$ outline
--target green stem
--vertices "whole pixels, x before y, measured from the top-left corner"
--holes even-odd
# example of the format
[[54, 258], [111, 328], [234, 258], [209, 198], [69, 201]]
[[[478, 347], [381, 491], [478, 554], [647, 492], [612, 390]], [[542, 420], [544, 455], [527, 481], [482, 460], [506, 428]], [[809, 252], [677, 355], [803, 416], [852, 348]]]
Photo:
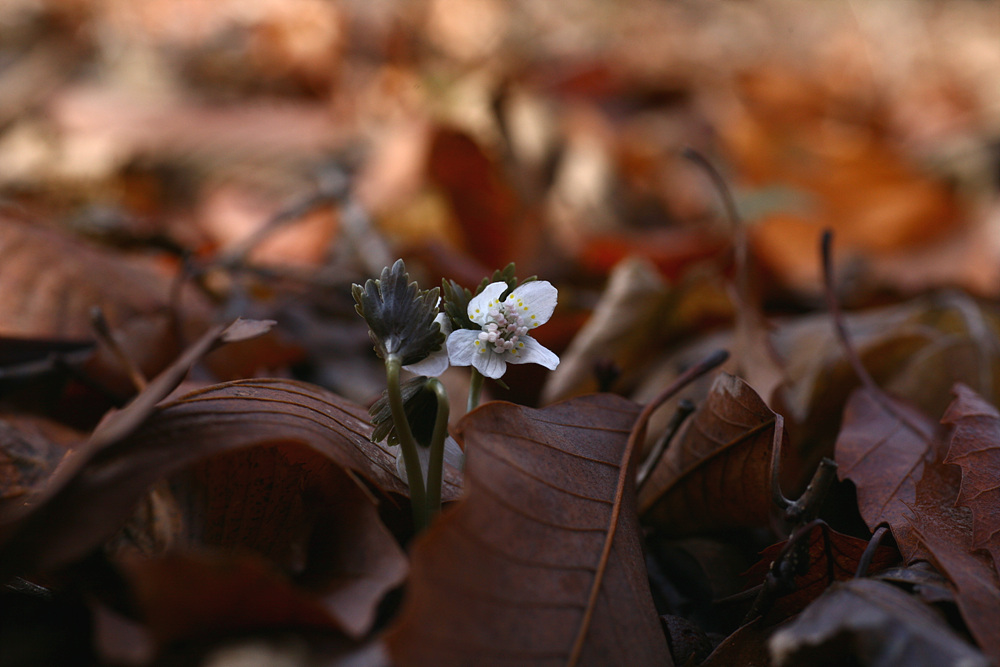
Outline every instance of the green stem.
[[471, 412], [473, 410], [479, 405], [481, 392], [484, 379], [484, 377], [478, 370], [473, 367], [471, 370], [471, 380], [468, 399], [467, 411]]
[[431, 441], [427, 480], [427, 506], [428, 514], [432, 517], [440, 511], [444, 452], [450, 409], [449, 401], [443, 384], [435, 378], [429, 378], [424, 385], [435, 392], [437, 400], [437, 410], [435, 423]]
[[385, 361], [387, 380], [387, 393], [395, 430], [403, 456], [406, 469], [416, 533], [422, 532], [429, 524], [425, 488], [416, 443], [406, 416], [401, 391], [399, 377], [401, 366], [401, 358], [391, 353]]

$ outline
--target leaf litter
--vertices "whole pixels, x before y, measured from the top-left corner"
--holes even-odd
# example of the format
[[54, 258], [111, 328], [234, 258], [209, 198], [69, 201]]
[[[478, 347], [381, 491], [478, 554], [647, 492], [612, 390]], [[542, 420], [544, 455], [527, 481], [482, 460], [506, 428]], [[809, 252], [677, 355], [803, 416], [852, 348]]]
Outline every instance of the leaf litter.
[[[782, 2], [624, 5], [508, 5], [495, 1], [394, 3], [395, 13], [314, 0], [184, 8], [162, 0], [136, 5], [87, 0], [82, 3], [16, 3], [0, 8], [0, 662], [21, 654], [32, 664], [285, 664], [298, 665], [549, 664], [977, 665], [1000, 661], [999, 461], [1000, 320], [994, 202], [997, 30], [995, 3], [933, 8], [893, 2], [797, 8]], [[537, 342], [562, 357], [557, 370], [514, 365], [465, 412], [457, 399], [477, 383], [454, 364], [424, 388], [421, 440], [457, 440], [464, 454], [441, 469], [443, 508], [420, 533], [409, 510], [417, 504], [395, 443], [374, 443], [368, 408], [386, 385], [385, 374], [353, 309], [350, 285], [375, 276], [399, 256], [422, 287], [473, 288], [509, 262], [558, 288], [559, 302]], [[452, 396], [451, 418], [438, 421], [436, 390]], [[815, 249], [824, 226], [836, 232], [825, 255]]]

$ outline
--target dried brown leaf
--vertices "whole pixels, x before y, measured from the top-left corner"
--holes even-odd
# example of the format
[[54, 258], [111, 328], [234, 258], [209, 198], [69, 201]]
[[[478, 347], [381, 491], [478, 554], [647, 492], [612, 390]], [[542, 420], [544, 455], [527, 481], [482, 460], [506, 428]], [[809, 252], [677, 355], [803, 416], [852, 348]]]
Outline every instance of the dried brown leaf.
[[233, 633], [295, 627], [307, 627], [337, 629], [338, 624], [321, 602], [293, 585], [265, 559], [251, 553], [234, 553], [206, 551], [164, 555], [153, 559], [135, 556], [124, 559], [120, 566], [129, 582], [145, 621], [157, 641], [164, 644], [175, 641], [205, 639]]
[[957, 503], [971, 509], [973, 522], [973, 547], [987, 550], [993, 558], [994, 566], [1000, 569], [1000, 476], [1000, 412], [965, 385], [956, 385], [954, 392], [957, 397], [941, 421], [953, 426], [948, 452], [944, 462], [958, 465], [962, 472], [962, 481]]
[[[793, 592], [778, 599], [766, 619], [771, 622], [778, 618], [784, 618], [799, 612], [820, 595], [835, 581], [845, 581], [854, 578], [861, 558], [868, 545], [867, 541], [843, 534], [825, 526], [816, 525], [810, 531], [803, 546], [806, 552], [798, 557], [805, 571], [793, 577]], [[773, 545], [761, 552], [761, 559], [744, 574], [748, 582], [755, 584], [762, 582], [770, 567], [785, 547], [787, 540]], [[899, 562], [899, 555], [895, 548], [883, 544], [878, 547], [868, 569], [868, 573], [875, 573]]]
[[[15, 570], [23, 568], [46, 569], [73, 561], [101, 543], [127, 519], [137, 501], [154, 482], [202, 458], [222, 451], [265, 444], [298, 443], [308, 446], [343, 468], [364, 477], [382, 491], [406, 496], [406, 488], [395, 474], [395, 456], [367, 440], [371, 432], [366, 410], [313, 385], [283, 380], [255, 380], [226, 383], [195, 392], [163, 406], [134, 434], [66, 473], [41, 503], [25, 505], [24, 513], [3, 525], [3, 566]], [[455, 498], [458, 487], [457, 472], [449, 470], [443, 497]]]
[[440, 518], [414, 546], [412, 572], [406, 601], [386, 640], [394, 661], [399, 666], [437, 664], [518, 665], [671, 665], [670, 659], [646, 580], [634, 506], [633, 471], [627, 466], [629, 431], [639, 412], [635, 404], [611, 395], [592, 395], [536, 410], [505, 403], [490, 403], [464, 417], [457, 430], [466, 452], [466, 497]]
[[[192, 290], [184, 293], [182, 313], [172, 313], [171, 291], [173, 278], [150, 263], [100, 249], [74, 238], [40, 226], [29, 226], [0, 217], [0, 334], [9, 336], [87, 339], [92, 335], [91, 310], [100, 306], [125, 352], [148, 377], [154, 375], [169, 364], [179, 351], [177, 314], [185, 334], [200, 334], [210, 320], [208, 303]], [[117, 362], [107, 350], [101, 349], [87, 370], [117, 390], [128, 388]]]
[[[737, 377], [722, 373], [716, 379], [704, 403], [690, 420], [680, 440], [671, 445], [639, 495], [639, 506], [643, 519], [674, 533], [700, 532], [730, 528], [768, 525], [773, 506], [770, 482], [770, 462], [776, 416], [749, 385]], [[799, 483], [800, 470], [794, 451], [784, 446], [781, 471], [790, 489]]]
[[770, 650], [776, 667], [857, 664], [907, 667], [914, 666], [936, 667], [945, 665], [986, 667], [991, 662], [956, 634], [932, 608], [891, 585], [871, 579], [856, 579], [846, 582], [836, 583], [791, 623], [774, 634], [770, 641]]
[[[149, 567], [158, 568], [156, 560], [199, 560], [205, 553], [256, 554], [263, 557], [272, 569], [298, 586], [300, 595], [323, 607], [328, 622], [355, 639], [370, 630], [378, 605], [387, 591], [401, 583], [407, 572], [407, 559], [380, 519], [370, 496], [340, 467], [313, 450], [297, 444], [247, 448], [219, 454], [198, 462], [172, 479], [171, 489], [182, 514], [170, 541], [175, 545], [166, 555], [158, 556]], [[191, 612], [200, 613], [199, 597], [217, 594], [192, 588], [184, 601], [177, 598], [169, 583], [158, 583], [164, 593], [145, 605], [156, 616], [162, 606], [183, 618], [185, 605], [193, 606]], [[246, 609], [241, 618], [260, 614], [267, 618], [268, 609]], [[220, 624], [201, 621], [202, 630], [220, 629]], [[248, 604], [256, 602], [254, 590], [242, 595]], [[126, 571], [133, 571], [136, 563], [125, 555]], [[234, 567], [243, 562], [234, 556]], [[184, 591], [185, 582], [175, 582]]]
[[857, 489], [858, 505], [862, 517], [872, 531], [882, 522], [889, 525], [902, 553], [909, 559], [916, 549], [916, 537], [911, 533], [908, 519], [910, 508], [916, 497], [916, 486], [924, 470], [925, 461], [934, 454], [936, 427], [932, 422], [911, 407], [876, 390], [864, 386], [852, 394], [845, 410], [842, 428], [837, 438], [835, 454], [840, 480], [850, 479]]
[[959, 493], [960, 472], [957, 466], [946, 464], [939, 459], [944, 455], [940, 451], [937, 458], [924, 464], [924, 473], [916, 487], [916, 495], [911, 511], [912, 532], [918, 540], [917, 548], [907, 561], [930, 560], [956, 587], [955, 601], [971, 633], [985, 653], [994, 661], [1000, 659], [1000, 638], [995, 629], [1000, 626], [1000, 580], [989, 556], [973, 546], [972, 512], [956, 504]]

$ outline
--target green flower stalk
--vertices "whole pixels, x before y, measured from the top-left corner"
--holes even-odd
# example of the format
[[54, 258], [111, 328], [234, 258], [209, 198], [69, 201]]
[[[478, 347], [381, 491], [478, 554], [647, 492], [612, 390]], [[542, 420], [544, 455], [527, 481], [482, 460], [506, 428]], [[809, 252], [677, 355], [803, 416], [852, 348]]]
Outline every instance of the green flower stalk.
[[402, 368], [433, 374], [443, 372], [448, 363], [445, 347], [445, 318], [438, 313], [439, 289], [421, 291], [415, 282], [410, 282], [403, 260], [397, 260], [391, 268], [385, 268], [378, 280], [367, 280], [364, 286], [354, 284], [352, 289], [357, 311], [367, 322], [375, 351], [385, 362], [387, 384], [386, 399], [391, 417], [394, 438], [400, 447], [409, 486], [415, 527], [418, 532], [427, 527], [430, 517], [424, 481], [420, 465], [417, 444], [408, 419], [400, 378]]

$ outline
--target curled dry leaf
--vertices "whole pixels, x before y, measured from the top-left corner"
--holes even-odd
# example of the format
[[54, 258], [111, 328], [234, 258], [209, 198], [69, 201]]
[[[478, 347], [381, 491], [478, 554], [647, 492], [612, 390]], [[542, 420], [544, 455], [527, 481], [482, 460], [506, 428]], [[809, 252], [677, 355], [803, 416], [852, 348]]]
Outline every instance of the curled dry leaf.
[[882, 522], [889, 525], [902, 553], [910, 559], [916, 547], [916, 537], [911, 532], [908, 517], [916, 495], [916, 486], [921, 477], [926, 460], [934, 455], [936, 425], [914, 409], [874, 388], [864, 387], [853, 392], [845, 410], [842, 427], [835, 446], [835, 458], [840, 479], [850, 479], [857, 489], [858, 505], [862, 517], [872, 531]]
[[856, 579], [834, 585], [787, 626], [777, 631], [768, 642], [775, 667], [855, 664], [909, 667], [988, 667], [990, 661], [956, 634], [931, 607], [891, 585], [871, 579]]
[[1000, 569], [1000, 487], [997, 482], [1000, 477], [1000, 412], [965, 385], [958, 385], [954, 388], [955, 400], [943, 418], [942, 422], [953, 426], [948, 452], [944, 462], [958, 465], [962, 472], [962, 481], [957, 503], [971, 509], [973, 524], [973, 547], [987, 550], [993, 558], [994, 566]]
[[[210, 454], [262, 444], [300, 443], [313, 449], [341, 467], [364, 478], [383, 492], [406, 496], [406, 488], [395, 474], [394, 456], [368, 440], [371, 430], [366, 410], [311, 384], [279, 380], [255, 380], [224, 383], [193, 393], [162, 406], [134, 434], [68, 471], [39, 506], [26, 506], [26, 513], [15, 523], [8, 519], [2, 527], [4, 571], [12, 574], [25, 567], [42, 570], [72, 562], [100, 544], [127, 519], [136, 503], [154, 482]], [[447, 473], [443, 496], [448, 500], [458, 496], [458, 473], [451, 468]]]
[[580, 665], [671, 665], [671, 661], [647, 585], [634, 503], [633, 470], [628, 461], [629, 432], [639, 412], [637, 405], [612, 395], [592, 395], [536, 410], [505, 403], [490, 403], [467, 415], [457, 427], [466, 452], [466, 495], [415, 543], [407, 598], [386, 639], [394, 663], [400, 666], [439, 664]]
[[[639, 495], [639, 508], [644, 520], [673, 533], [702, 532], [737, 527], [767, 526], [773, 509], [770, 481], [770, 462], [776, 416], [749, 385], [735, 376], [721, 373], [715, 380], [705, 401], [690, 419], [681, 438], [670, 446]], [[785, 489], [790, 491], [798, 486], [801, 472], [795, 452], [789, 447], [782, 448], [781, 470]]]
[[183, 640], [196, 640], [271, 628], [308, 627], [338, 628], [337, 624], [319, 600], [291, 585], [265, 558], [249, 553], [224, 553], [207, 551], [170, 554], [151, 559], [133, 555], [121, 561], [120, 566], [130, 584], [144, 619], [156, 640], [162, 644]]
[[51, 537], [50, 515], [58, 515], [70, 507], [60, 509], [66, 489], [85, 475], [87, 466], [101, 453], [118, 444], [151, 414], [156, 404], [177, 387], [194, 364], [219, 343], [228, 327], [216, 326], [207, 332], [149, 384], [125, 408], [107, 414], [86, 442], [75, 450], [73, 456], [67, 458], [47, 480], [43, 488], [25, 499], [7, 499], [0, 501], [0, 552], [6, 556], [0, 569], [0, 580], [5, 579], [30, 563], [37, 567], [35, 548]]
[[[140, 598], [154, 634], [163, 639], [193, 638], [193, 634], [253, 629], [274, 622], [266, 591], [288, 590], [289, 599], [278, 613], [304, 613], [308, 625], [315, 622], [315, 608], [323, 610], [324, 625], [337, 628], [355, 639], [369, 631], [382, 596], [406, 577], [407, 559], [380, 519], [373, 500], [345, 470], [315, 451], [299, 444], [252, 447], [219, 454], [200, 461], [171, 479], [172, 494], [180, 510], [181, 520], [170, 524], [174, 534], [164, 541], [174, 544], [168, 553], [147, 559], [119, 558], [139, 588]], [[262, 592], [247, 581], [239, 598], [240, 613], [235, 618], [215, 615], [215, 597], [232, 598], [231, 591], [254, 564], [246, 555], [263, 556], [275, 582]], [[232, 573], [215, 587], [203, 581], [212, 571], [230, 564]], [[176, 564], [191, 571], [199, 586], [185, 578], [169, 579]]]

